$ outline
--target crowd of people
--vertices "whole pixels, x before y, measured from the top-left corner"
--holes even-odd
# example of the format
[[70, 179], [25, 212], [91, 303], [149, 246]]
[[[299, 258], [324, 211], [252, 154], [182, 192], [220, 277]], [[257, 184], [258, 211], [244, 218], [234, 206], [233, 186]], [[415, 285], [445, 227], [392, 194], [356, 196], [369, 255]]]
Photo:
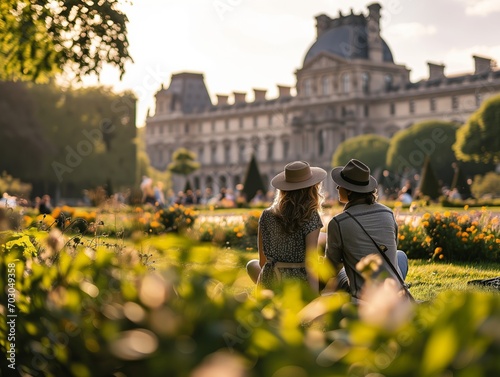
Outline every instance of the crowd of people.
[[262, 190], [258, 190], [253, 198], [248, 201], [242, 189], [242, 185], [238, 185], [236, 191], [230, 188], [223, 187], [217, 192], [210, 187], [208, 187], [203, 191], [199, 189], [192, 189], [188, 188], [184, 191], [178, 191], [177, 193], [171, 189], [164, 191], [164, 186], [161, 181], [155, 182], [149, 177], [143, 175], [140, 187], [142, 194], [142, 203], [158, 207], [170, 206], [174, 204], [189, 206], [194, 205], [216, 205], [220, 207], [230, 208], [239, 207], [250, 204], [251, 205], [260, 206], [273, 200], [274, 195], [274, 191], [270, 191], [265, 194]]

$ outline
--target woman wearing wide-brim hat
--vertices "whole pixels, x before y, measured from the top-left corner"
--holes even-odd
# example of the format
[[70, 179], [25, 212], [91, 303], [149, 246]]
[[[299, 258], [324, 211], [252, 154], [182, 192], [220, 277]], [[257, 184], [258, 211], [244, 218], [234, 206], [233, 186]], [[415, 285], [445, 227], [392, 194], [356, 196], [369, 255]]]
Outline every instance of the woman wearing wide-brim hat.
[[359, 160], [352, 159], [344, 166], [334, 168], [331, 172], [331, 176], [337, 186], [339, 201], [345, 204], [343, 212], [333, 217], [328, 226], [327, 233], [326, 257], [331, 261], [339, 272], [337, 276], [337, 286], [349, 291], [353, 296], [359, 298], [365, 280], [360, 272], [356, 268], [356, 264], [363, 258], [371, 254], [377, 254], [382, 262], [378, 272], [384, 272], [385, 276], [389, 276], [400, 282], [404, 281], [408, 270], [408, 261], [405, 253], [397, 250], [398, 228], [394, 215], [391, 209], [377, 202], [377, 181], [370, 173], [370, 168]]
[[272, 179], [271, 184], [277, 191], [273, 204], [268, 208], [264, 210], [259, 220], [258, 235], [258, 242], [259, 260], [251, 260], [247, 265], [247, 270], [252, 280], [264, 288], [273, 289], [279, 287], [284, 280], [296, 279], [310, 283], [314, 289], [318, 291], [318, 284], [314, 277], [306, 268], [306, 253], [311, 252], [317, 253], [318, 239], [320, 230], [323, 226], [320, 214], [323, 198], [321, 182], [326, 178], [328, 172], [318, 167], [311, 167], [306, 161], [295, 161], [286, 165], [283, 171], [278, 174]]

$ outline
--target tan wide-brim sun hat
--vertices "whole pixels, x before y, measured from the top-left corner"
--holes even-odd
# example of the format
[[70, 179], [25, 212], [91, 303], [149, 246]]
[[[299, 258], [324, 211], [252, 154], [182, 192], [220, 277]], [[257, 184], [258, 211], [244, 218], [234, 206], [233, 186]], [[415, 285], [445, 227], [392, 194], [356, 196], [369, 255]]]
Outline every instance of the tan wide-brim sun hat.
[[305, 188], [313, 186], [322, 181], [327, 177], [327, 173], [324, 169], [317, 167], [311, 167], [306, 161], [295, 161], [286, 165], [283, 172], [276, 175], [271, 181], [271, 185], [275, 188], [284, 191], [291, 191]]
[[362, 162], [352, 158], [345, 166], [334, 168], [331, 172], [332, 179], [337, 185], [353, 192], [364, 193], [372, 192], [376, 188], [378, 184], [375, 178], [370, 175], [370, 168]]

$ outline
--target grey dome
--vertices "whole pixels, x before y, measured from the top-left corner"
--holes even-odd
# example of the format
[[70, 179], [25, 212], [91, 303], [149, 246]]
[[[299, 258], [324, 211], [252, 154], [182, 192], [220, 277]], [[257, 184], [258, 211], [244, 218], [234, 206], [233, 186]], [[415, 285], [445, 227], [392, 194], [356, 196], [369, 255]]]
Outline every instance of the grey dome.
[[[368, 42], [367, 27], [365, 22], [359, 22], [359, 18], [356, 23], [352, 23], [336, 26], [322, 34], [310, 48], [306, 54], [303, 64], [304, 65], [322, 52], [325, 52], [337, 55], [348, 60], [357, 59], [368, 59]], [[383, 57], [383, 61], [393, 63], [393, 56], [386, 42], [382, 39]]]

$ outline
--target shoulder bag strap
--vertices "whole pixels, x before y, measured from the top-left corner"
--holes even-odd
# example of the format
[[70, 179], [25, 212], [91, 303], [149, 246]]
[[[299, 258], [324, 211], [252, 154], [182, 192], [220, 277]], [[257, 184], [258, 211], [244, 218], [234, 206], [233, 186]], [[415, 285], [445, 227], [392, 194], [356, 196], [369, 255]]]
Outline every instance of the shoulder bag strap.
[[351, 214], [347, 211], [344, 211], [347, 215], [355, 221], [369, 238], [373, 243], [378, 251], [390, 267], [398, 279], [408, 297], [413, 303], [415, 300], [409, 291], [407, 286], [402, 278], [399, 273], [389, 259], [385, 253], [387, 251], [387, 247], [384, 245], [378, 245], [376, 242], [369, 234], [359, 221]]

